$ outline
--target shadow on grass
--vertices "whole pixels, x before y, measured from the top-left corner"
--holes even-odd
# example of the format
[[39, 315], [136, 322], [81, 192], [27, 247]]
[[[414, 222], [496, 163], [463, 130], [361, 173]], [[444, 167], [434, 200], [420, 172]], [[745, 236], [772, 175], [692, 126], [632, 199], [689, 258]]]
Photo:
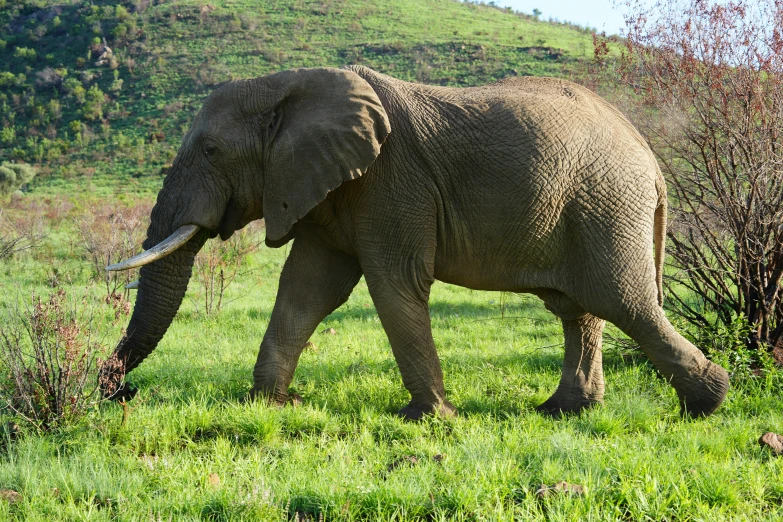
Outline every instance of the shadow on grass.
[[[147, 400], [153, 403], [173, 401], [184, 403], [199, 399], [209, 405], [246, 400], [252, 381], [252, 367], [221, 368], [213, 372], [198, 364], [189, 364], [187, 360], [181, 359], [175, 371], [164, 368], [137, 376], [130, 375], [131, 385], [153, 392]], [[342, 414], [355, 414], [368, 407], [391, 414], [404, 405], [382, 400], [374, 404], [367, 401], [367, 394], [376, 395], [360, 384], [364, 376], [385, 378], [394, 381], [404, 395], [397, 366], [390, 354], [387, 359], [371, 360], [358, 357], [347, 364], [345, 359], [313, 359], [301, 362], [297, 370], [297, 381], [307, 386], [313, 385], [321, 389], [347, 390], [359, 387], [365, 394], [357, 393], [356, 399], [336, 404], [328, 390], [319, 394], [324, 398], [313, 401], [310, 397], [309, 403]], [[529, 348], [520, 352], [495, 355], [470, 354], [452, 355], [441, 359], [447, 382], [452, 386], [459, 386], [460, 374], [480, 373], [489, 368], [506, 375], [514, 376], [561, 372], [563, 357], [562, 345], [551, 345], [539, 348]], [[460, 411], [467, 414], [519, 414], [520, 406], [499, 396], [486, 399], [471, 399], [460, 404]], [[644, 356], [625, 358], [617, 354], [608, 354], [604, 361], [604, 368], [609, 371], [617, 371], [630, 366], [649, 366], [649, 361]]]
[[[544, 309], [540, 302], [535, 299], [521, 299], [511, 298], [503, 306], [502, 311], [500, 304], [478, 303], [467, 301], [454, 302], [445, 300], [432, 300], [429, 304], [430, 315], [432, 319], [449, 319], [457, 315], [464, 318], [474, 318], [480, 320], [490, 319], [500, 321], [517, 319], [520, 314], [530, 315], [524, 318], [536, 321], [553, 321], [557, 319]], [[377, 312], [374, 306], [363, 306], [356, 303], [342, 306], [325, 318], [324, 322], [341, 322], [347, 320], [367, 321], [377, 316]], [[269, 314], [256, 310], [247, 310], [248, 317], [268, 320]]]

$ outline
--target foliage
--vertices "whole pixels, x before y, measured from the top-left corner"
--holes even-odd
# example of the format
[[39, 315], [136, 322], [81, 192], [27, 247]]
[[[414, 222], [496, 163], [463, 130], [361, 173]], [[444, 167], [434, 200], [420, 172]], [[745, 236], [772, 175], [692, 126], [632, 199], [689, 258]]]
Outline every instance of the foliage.
[[733, 382], [761, 377], [768, 373], [778, 371], [774, 360], [768, 352], [750, 348], [750, 339], [753, 333], [753, 327], [744, 315], [738, 314], [728, 325], [717, 321], [705, 327], [695, 328], [690, 324], [683, 328], [690, 336], [695, 345], [701, 347], [712, 361], [720, 365], [729, 371]]
[[73, 423], [86, 414], [98, 401], [97, 369], [102, 362], [100, 358], [107, 350], [93, 337], [91, 309], [86, 296], [81, 302], [69, 303], [64, 290], [59, 289], [44, 300], [33, 294], [31, 304], [25, 309], [15, 308], [5, 309], [0, 324], [0, 402], [16, 416], [40, 430], [51, 430]]
[[88, 120], [93, 121], [103, 119], [103, 107], [105, 100], [105, 95], [97, 85], [92, 85], [86, 93], [84, 104], [82, 111], [83, 116]]
[[29, 183], [35, 177], [36, 173], [35, 169], [31, 165], [24, 163], [19, 163], [3, 162], [0, 166], [0, 196], [6, 196], [18, 190]]
[[[745, 344], [749, 350], [770, 349], [783, 339], [783, 310], [780, 287], [783, 268], [783, 150], [780, 141], [783, 131], [783, 4], [780, 0], [711, 2], [698, 0], [662, 0], [649, 7], [637, 1], [628, 2], [633, 14], [628, 19], [628, 36], [622, 56], [616, 63], [616, 73], [623, 84], [633, 89], [634, 98], [626, 105], [654, 151], [672, 189], [671, 207], [674, 218], [669, 231], [673, 271], [666, 280], [677, 311], [699, 328], [714, 332], [733, 327], [738, 317], [745, 317], [751, 328]], [[607, 49], [599, 40], [595, 48], [600, 62]]]
[[207, 242], [195, 258], [193, 273], [199, 284], [202, 293], [201, 298], [204, 314], [209, 315], [219, 312], [223, 304], [223, 298], [226, 291], [240, 273], [248, 255], [258, 250], [263, 243], [263, 239], [259, 236], [260, 228], [259, 222], [254, 222], [244, 228], [235, 232], [227, 241], [219, 241], [215, 239]]
[[15, 47], [14, 51], [13, 56], [26, 59], [35, 60], [37, 54], [35, 49], [28, 48], [19, 46], [21, 47]]

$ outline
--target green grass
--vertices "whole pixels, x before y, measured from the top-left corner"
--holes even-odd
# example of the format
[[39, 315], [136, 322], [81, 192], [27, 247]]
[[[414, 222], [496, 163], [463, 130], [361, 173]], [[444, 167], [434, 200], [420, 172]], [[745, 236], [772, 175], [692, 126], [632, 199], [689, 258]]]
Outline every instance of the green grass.
[[[604, 357], [607, 382], [606, 405], [556, 421], [533, 412], [557, 386], [562, 358], [560, 325], [535, 298], [473, 291], [436, 283], [431, 300], [433, 333], [442, 360], [449, 399], [461, 410], [458, 419], [405, 423], [393, 414], [409, 400], [363, 281], [346, 304], [326, 319], [302, 356], [292, 388], [306, 398], [302, 407], [278, 409], [244, 401], [258, 347], [268, 322], [286, 249], [263, 249], [249, 259], [247, 270], [230, 289], [224, 310], [212, 317], [201, 313], [198, 285], [192, 284], [181, 311], [157, 351], [128, 377], [141, 391], [126, 409], [108, 402], [79, 423], [45, 435], [28, 429], [15, 441], [6, 432], [7, 412], [0, 413], [0, 489], [20, 492], [21, 502], [0, 501], [0, 520], [410, 520], [777, 520], [783, 518], [783, 463], [755, 442], [764, 431], [783, 431], [782, 372], [736, 380], [723, 407], [708, 420], [684, 421], [678, 417], [676, 395], [645, 360], [607, 343]], [[73, 298], [102, 292], [81, 252], [71, 219], [106, 199], [129, 201], [155, 193], [203, 97], [224, 81], [300, 66], [339, 66], [358, 62], [402, 79], [454, 86], [477, 85], [515, 74], [580, 76], [591, 53], [590, 34], [581, 28], [546, 23], [498, 9], [443, 0], [269, 0], [213, 0], [214, 10], [201, 14], [202, 1], [120, 2], [127, 14], [108, 1], [0, 0], [0, 158], [36, 162], [42, 171], [14, 216], [29, 223], [42, 218], [47, 237], [34, 251], [0, 264], [0, 312], [34, 292], [45, 295], [54, 276]], [[59, 69], [87, 90], [96, 85], [105, 95], [101, 118], [89, 119], [90, 107], [67, 89], [36, 82], [46, 67]], [[127, 320], [101, 304], [96, 319], [96, 330], [111, 348]], [[585, 496], [555, 495], [539, 500], [536, 489], [562, 481], [585, 486]], [[115, 52], [117, 69], [96, 65], [90, 42], [105, 37]], [[62, 194], [85, 193], [72, 211]]]
[[[292, 388], [306, 398], [302, 407], [275, 408], [242, 400], [250, 386], [253, 362], [271, 312], [285, 249], [263, 249], [249, 260], [247, 270], [230, 290], [230, 303], [216, 316], [200, 313], [197, 286], [192, 284], [180, 313], [158, 349], [128, 379], [140, 389], [123, 424], [123, 408], [116, 403], [105, 404], [84, 421], [55, 434], [39, 435], [29, 431], [16, 442], [0, 442], [0, 489], [18, 490], [23, 499], [14, 505], [0, 500], [0, 520], [283, 520], [288, 519], [367, 520], [775, 520], [783, 516], [783, 459], [774, 458], [756, 442], [762, 432], [783, 430], [780, 396], [783, 378], [779, 371], [764, 378], [735, 382], [723, 407], [707, 420], [681, 421], [675, 394], [642, 357], [629, 357], [610, 345], [605, 348], [606, 405], [556, 421], [535, 413], [533, 407], [547, 398], [558, 382], [563, 347], [559, 325], [535, 297], [472, 291], [440, 283], [434, 286], [431, 304], [433, 332], [443, 365], [448, 396], [461, 412], [455, 420], [428, 419], [420, 423], [403, 422], [393, 414], [409, 400], [387, 342], [363, 281], [345, 304], [322, 323], [302, 356]], [[90, 279], [90, 267], [80, 259], [66, 220], [37, 251], [0, 265], [1, 308], [33, 292], [47, 292], [44, 282], [54, 263], [71, 296], [79, 296]], [[585, 496], [536, 498], [538, 486], [562, 481], [585, 486]], [[101, 309], [101, 331], [112, 345], [125, 318], [112, 325], [110, 309]]]

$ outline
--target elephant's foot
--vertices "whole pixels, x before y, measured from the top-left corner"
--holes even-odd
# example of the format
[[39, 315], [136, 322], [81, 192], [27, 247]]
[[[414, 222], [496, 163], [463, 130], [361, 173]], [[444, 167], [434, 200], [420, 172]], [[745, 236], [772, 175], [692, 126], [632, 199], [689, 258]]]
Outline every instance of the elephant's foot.
[[293, 406], [299, 406], [303, 403], [303, 399], [301, 395], [294, 393], [291, 394], [287, 393], [285, 395], [278, 393], [270, 394], [265, 390], [254, 388], [249, 392], [248, 399], [252, 401], [258, 400], [262, 401], [266, 401], [268, 405], [283, 407], [288, 405]]
[[457, 409], [448, 401], [444, 400], [438, 404], [430, 405], [421, 405], [412, 401], [405, 407], [398, 411], [397, 415], [406, 420], [413, 421], [421, 420], [425, 415], [436, 415], [443, 418], [452, 418], [458, 415]]
[[589, 397], [580, 393], [566, 392], [558, 390], [548, 399], [534, 409], [540, 413], [545, 414], [554, 418], [560, 418], [562, 415], [580, 413], [581, 411], [603, 403], [602, 399], [597, 397]]
[[672, 383], [678, 394], [682, 417], [706, 417], [712, 414], [721, 404], [725, 398], [729, 387], [729, 374], [720, 366], [708, 361], [706, 368], [699, 376], [678, 382], [674, 379]]

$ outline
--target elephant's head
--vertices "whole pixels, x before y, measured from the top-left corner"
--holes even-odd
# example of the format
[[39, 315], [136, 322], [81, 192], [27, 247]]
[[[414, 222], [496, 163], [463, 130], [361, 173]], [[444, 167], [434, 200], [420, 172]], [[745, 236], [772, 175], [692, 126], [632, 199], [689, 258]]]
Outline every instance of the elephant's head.
[[118, 270], [141, 266], [137, 300], [126, 334], [117, 347], [115, 369], [104, 368], [102, 379], [105, 391], [136, 366], [153, 350], [168, 328], [180, 305], [188, 284], [195, 255], [208, 237], [219, 235], [225, 240], [252, 220], [266, 218], [266, 244], [274, 247], [281, 246], [293, 236], [295, 224], [343, 182], [360, 177], [380, 153], [380, 148], [390, 130], [387, 116], [376, 94], [367, 82], [352, 71], [325, 68], [291, 70], [251, 80], [235, 81], [221, 87], [207, 99], [185, 138], [158, 195], [144, 245], [146, 252], [108, 269]]

